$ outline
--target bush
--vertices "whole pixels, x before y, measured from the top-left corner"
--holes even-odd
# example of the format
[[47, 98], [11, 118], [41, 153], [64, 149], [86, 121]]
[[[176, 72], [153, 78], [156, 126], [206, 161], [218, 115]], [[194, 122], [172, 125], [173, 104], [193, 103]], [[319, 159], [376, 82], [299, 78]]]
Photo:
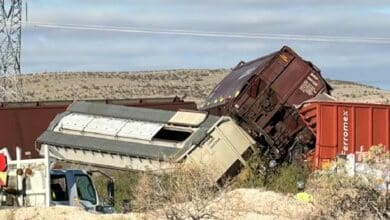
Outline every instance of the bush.
[[307, 179], [310, 173], [309, 167], [305, 164], [285, 164], [279, 167], [276, 167], [272, 170], [267, 170], [268, 162], [269, 160], [263, 156], [259, 154], [254, 154], [248, 161], [246, 166], [240, 173], [232, 182], [232, 188], [257, 188], [266, 187], [266, 189], [284, 193], [297, 193], [297, 182], [300, 181], [306, 182]]
[[247, 162], [247, 166], [243, 168], [239, 174], [232, 180], [231, 185], [230, 187], [234, 189], [237, 188], [259, 188], [264, 187], [266, 174], [266, 158], [265, 158], [261, 155], [257, 153], [254, 153], [249, 159]]
[[323, 173], [316, 173], [310, 180], [310, 190], [314, 196], [314, 204], [319, 210], [317, 215], [325, 219], [385, 219], [386, 210], [385, 201], [385, 195], [380, 192], [375, 185], [363, 178], [358, 176], [351, 177], [349, 176], [339, 174], [322, 172]]
[[297, 182], [300, 181], [306, 182], [309, 176], [310, 172], [309, 167], [305, 164], [285, 164], [276, 171], [275, 174], [271, 175], [267, 181], [266, 187], [270, 190], [285, 193], [298, 193]]
[[210, 206], [219, 191], [215, 189], [214, 181], [205, 169], [193, 168], [186, 166], [180, 166], [170, 171], [162, 171], [161, 175], [142, 174], [135, 192], [137, 196], [132, 204], [135, 212], [148, 212], [154, 216], [161, 218], [162, 215], [169, 219], [195, 219], [214, 218], [218, 210]]
[[[122, 204], [123, 200], [127, 199], [131, 201], [135, 199], [137, 195], [134, 192], [137, 186], [140, 174], [132, 172], [122, 171], [113, 171], [108, 174], [114, 179], [115, 187], [115, 192], [114, 196], [115, 202], [115, 208], [117, 212], [122, 212]], [[94, 183], [97, 189], [99, 197], [103, 198], [107, 196], [107, 183], [108, 179], [106, 177], [99, 175], [93, 175]]]

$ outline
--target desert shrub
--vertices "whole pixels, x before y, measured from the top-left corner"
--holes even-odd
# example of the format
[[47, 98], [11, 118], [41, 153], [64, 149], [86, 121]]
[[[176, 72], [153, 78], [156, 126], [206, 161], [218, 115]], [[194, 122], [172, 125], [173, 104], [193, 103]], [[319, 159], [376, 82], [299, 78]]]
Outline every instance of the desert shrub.
[[378, 144], [380, 145], [375, 145], [371, 146], [367, 154], [364, 158], [364, 162], [371, 165], [374, 165], [378, 163], [382, 164], [385, 163], [389, 163], [390, 158], [390, 154], [389, 151], [386, 151], [385, 146], [382, 144]]
[[328, 219], [386, 219], [389, 214], [389, 208], [387, 204], [389, 199], [385, 184], [385, 176], [388, 175], [388, 168], [390, 165], [390, 159], [389, 152], [385, 150], [384, 146], [380, 144], [369, 147], [369, 152], [363, 155], [363, 162], [359, 166], [358, 172], [353, 176], [348, 176], [345, 167], [345, 161], [341, 160], [336, 162], [337, 173], [332, 170], [323, 171], [314, 173], [310, 179], [310, 190], [315, 196], [315, 205], [318, 207], [320, 215]]
[[247, 162], [247, 166], [245, 166], [237, 176], [232, 180], [231, 185], [230, 187], [234, 189], [237, 188], [257, 188], [264, 187], [266, 174], [266, 158], [264, 158], [261, 154], [255, 153], [249, 158]]
[[[140, 174], [132, 172], [122, 171], [113, 171], [108, 174], [114, 179], [115, 187], [115, 192], [114, 196], [115, 202], [115, 208], [117, 212], [122, 212], [122, 201], [126, 199], [130, 200], [134, 200], [137, 196], [134, 192], [137, 186]], [[93, 175], [94, 183], [97, 189], [99, 197], [104, 198], [107, 194], [107, 183], [108, 179], [106, 177], [99, 175]]]
[[297, 182], [299, 181], [306, 182], [310, 174], [310, 170], [308, 166], [304, 163], [300, 164], [292, 163], [294, 164], [286, 164], [277, 169], [274, 173], [270, 175], [266, 185], [267, 189], [274, 191], [285, 193], [298, 193]]
[[143, 174], [140, 179], [137, 187], [135, 193], [138, 196], [131, 202], [135, 212], [147, 212], [157, 217], [165, 216], [168, 219], [197, 219], [214, 218], [218, 210], [209, 205], [214, 201], [214, 200], [218, 192], [222, 190], [216, 190], [213, 179], [211, 177], [205, 169], [193, 168], [186, 166], [180, 166], [168, 171], [164, 171], [159, 175]]
[[385, 195], [378, 190], [376, 186], [366, 179], [359, 176], [350, 177], [345, 175], [329, 172], [315, 173], [309, 183], [310, 187], [309, 191], [314, 195], [314, 205], [317, 207], [318, 211], [317, 215], [325, 219], [385, 219], [386, 208], [385, 205]]
[[267, 158], [259, 154], [253, 154], [251, 158], [248, 160], [247, 165], [240, 173], [231, 183], [232, 188], [258, 188], [265, 187], [266, 189], [284, 193], [295, 193], [298, 191], [297, 186], [297, 182], [300, 181], [306, 182], [307, 179], [310, 173], [309, 167], [305, 164], [286, 164], [267, 170], [267, 166], [269, 162]]

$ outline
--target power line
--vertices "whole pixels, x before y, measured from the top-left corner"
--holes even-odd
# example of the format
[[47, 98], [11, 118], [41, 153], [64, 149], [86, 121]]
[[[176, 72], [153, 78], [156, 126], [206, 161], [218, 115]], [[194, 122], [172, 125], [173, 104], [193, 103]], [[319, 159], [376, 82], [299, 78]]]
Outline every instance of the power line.
[[257, 39], [280, 40], [305, 41], [339, 43], [355, 43], [378, 44], [390, 44], [390, 38], [382, 37], [365, 37], [347, 36], [313, 35], [282, 34], [268, 33], [249, 33], [227, 32], [215, 32], [194, 30], [176, 29], [166, 29], [150, 28], [132, 27], [118, 26], [96, 25], [68, 24], [49, 23], [31, 22], [34, 27], [70, 30], [84, 30], [95, 31], [112, 32], [133, 33], [137, 33], [159, 35], [172, 35], [183, 36], [202, 37], [225, 38]]

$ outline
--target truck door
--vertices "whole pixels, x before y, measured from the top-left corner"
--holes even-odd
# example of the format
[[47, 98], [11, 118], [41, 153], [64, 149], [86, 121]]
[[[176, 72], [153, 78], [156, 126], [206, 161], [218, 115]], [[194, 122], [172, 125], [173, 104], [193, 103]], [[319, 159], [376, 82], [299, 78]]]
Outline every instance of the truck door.
[[97, 204], [97, 197], [95, 188], [89, 176], [84, 174], [75, 174], [75, 177], [74, 175], [76, 185], [77, 193], [79, 199], [82, 204], [83, 202], [84, 207], [89, 208], [94, 208]]

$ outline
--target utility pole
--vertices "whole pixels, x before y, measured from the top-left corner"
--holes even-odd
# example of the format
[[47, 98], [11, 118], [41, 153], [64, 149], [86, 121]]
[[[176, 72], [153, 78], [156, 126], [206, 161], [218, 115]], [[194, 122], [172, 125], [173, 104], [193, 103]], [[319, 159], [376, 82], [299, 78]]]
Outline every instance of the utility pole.
[[0, 0], [0, 97], [1, 101], [20, 101], [24, 99], [22, 87], [20, 63], [21, 39], [22, 13], [22, 0]]

